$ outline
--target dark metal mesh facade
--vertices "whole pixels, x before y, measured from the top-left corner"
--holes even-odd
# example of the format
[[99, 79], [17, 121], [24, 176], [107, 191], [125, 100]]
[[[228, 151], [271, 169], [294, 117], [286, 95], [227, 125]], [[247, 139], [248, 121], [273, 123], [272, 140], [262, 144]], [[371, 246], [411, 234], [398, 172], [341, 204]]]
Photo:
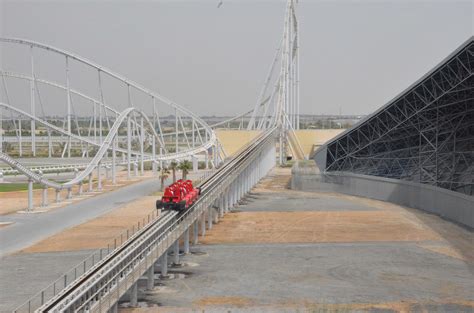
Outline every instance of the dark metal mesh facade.
[[468, 194], [474, 196], [474, 40], [471, 38], [450, 57], [419, 82], [387, 105], [341, 136], [327, 144], [326, 171], [344, 171], [406, 180], [424, 183]]

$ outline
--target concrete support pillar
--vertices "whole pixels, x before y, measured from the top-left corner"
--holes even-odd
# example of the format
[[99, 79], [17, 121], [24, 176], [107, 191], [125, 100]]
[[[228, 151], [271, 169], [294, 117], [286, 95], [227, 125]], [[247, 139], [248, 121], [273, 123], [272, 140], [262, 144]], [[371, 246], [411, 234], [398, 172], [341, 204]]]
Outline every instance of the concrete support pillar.
[[201, 217], [201, 236], [204, 237], [206, 232], [206, 220], [205, 218], [206, 212], [204, 211]]
[[67, 190], [67, 195], [66, 197], [67, 199], [71, 199], [72, 197], [72, 187], [69, 187]]
[[131, 149], [131, 120], [129, 116], [127, 119], [127, 179], [130, 179], [131, 177], [131, 168], [130, 170], [132, 159], [131, 161], [132, 156]]
[[59, 203], [61, 199], [60, 198], [60, 189], [55, 189], [55, 202], [58, 203]]
[[136, 281], [132, 286], [130, 290], [130, 306], [133, 307], [137, 307], [138, 305], [138, 285]]
[[179, 254], [179, 239], [177, 239], [173, 245], [174, 255], [173, 254], [174, 259], [173, 261], [173, 265], [180, 265]]
[[118, 302], [114, 303], [116, 304], [113, 304], [109, 311], [109, 313], [118, 313]]
[[224, 197], [222, 194], [219, 199], [219, 216], [221, 219], [224, 215]]
[[144, 128], [143, 117], [141, 117], [140, 122], [140, 127], [141, 125], [140, 132], [140, 175], [143, 176], [144, 174], [144, 149], [145, 133]]
[[227, 190], [224, 197], [224, 212], [227, 213], [228, 213], [229, 209], [229, 191]]
[[48, 204], [48, 189], [45, 185], [42, 190], [42, 207], [46, 207]]
[[[219, 222], [219, 207], [215, 208], [217, 205], [213, 207], [212, 206], [213, 216], [214, 218], [213, 223], [216, 224]], [[218, 200], [216, 200], [216, 205], [218, 202]]]
[[209, 230], [212, 229], [213, 215], [213, 209], [211, 205], [208, 209], [208, 228]]
[[184, 254], [189, 254], [190, 250], [189, 247], [190, 231], [190, 227], [189, 227], [185, 230], [184, 235]]
[[134, 162], [134, 176], [138, 176], [138, 162]]
[[92, 192], [93, 190], [93, 186], [92, 173], [91, 173], [87, 176], [89, 176], [88, 191], [88, 192]]
[[154, 265], [153, 265], [148, 269], [147, 274], [147, 290], [153, 290], [154, 286]]
[[160, 277], [162, 278], [166, 278], [168, 274], [168, 251], [166, 251], [160, 258], [160, 266], [161, 272]]
[[34, 180], [30, 179], [28, 181], [28, 211], [32, 211], [33, 209], [33, 181]]
[[112, 145], [112, 163], [111, 167], [112, 175], [112, 184], [115, 185], [116, 185], [116, 151], [117, 137], [114, 137]]
[[100, 191], [102, 190], [102, 186], [101, 171], [101, 164], [99, 163], [97, 167], [97, 177], [98, 181], [97, 190]]
[[193, 245], [197, 245], [198, 243], [198, 218], [193, 224]]
[[208, 152], [206, 149], [205, 154], [205, 168], [206, 170], [209, 169], [208, 162], [209, 164], [208, 159]]
[[83, 183], [81, 182], [80, 181], [78, 191], [78, 195], [82, 195], [83, 193]]

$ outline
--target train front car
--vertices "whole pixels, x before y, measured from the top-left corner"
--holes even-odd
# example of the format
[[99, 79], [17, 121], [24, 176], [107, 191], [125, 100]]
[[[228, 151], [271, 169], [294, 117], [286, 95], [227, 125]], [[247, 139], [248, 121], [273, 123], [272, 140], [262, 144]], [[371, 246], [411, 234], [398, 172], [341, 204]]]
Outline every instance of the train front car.
[[156, 201], [156, 208], [159, 209], [170, 210], [174, 210], [180, 212], [185, 210], [191, 206], [199, 198], [200, 192], [200, 188], [194, 188], [191, 180], [182, 181], [184, 180], [178, 180], [169, 186], [165, 188], [164, 193], [161, 199]]

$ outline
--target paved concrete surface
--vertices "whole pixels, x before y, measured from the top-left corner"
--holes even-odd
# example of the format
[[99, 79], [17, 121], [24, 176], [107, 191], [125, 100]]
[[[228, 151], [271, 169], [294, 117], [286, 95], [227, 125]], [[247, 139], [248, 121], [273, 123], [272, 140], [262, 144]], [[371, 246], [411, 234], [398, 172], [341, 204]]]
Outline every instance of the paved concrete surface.
[[12, 214], [0, 217], [0, 222], [13, 222], [13, 224], [0, 228], [0, 240], [1, 252], [0, 256], [4, 256], [12, 252], [25, 248], [38, 241], [69, 227], [73, 226], [94, 218], [112, 210], [119, 205], [132, 201], [145, 195], [148, 195], [159, 190], [160, 183], [158, 177], [135, 183], [113, 191], [109, 192], [62, 207], [46, 213], [38, 214]]
[[[184, 257], [185, 267], [170, 270], [178, 279], [157, 281], [154, 290], [146, 291], [144, 278], [139, 285], [140, 308], [128, 308], [127, 298], [122, 301], [120, 311], [137, 313], [152, 312], [474, 312], [474, 260], [472, 252], [474, 245], [472, 232], [434, 216], [385, 203], [345, 195], [297, 192], [285, 189], [287, 178], [284, 172], [274, 174], [256, 189], [236, 210], [225, 217], [206, 234], [205, 243], [192, 248], [196, 253]], [[343, 217], [362, 212], [385, 219], [387, 212], [393, 215], [393, 225], [410, 225], [410, 233], [402, 234], [395, 227], [379, 228], [376, 219], [367, 220], [365, 227], [367, 234], [377, 232], [382, 237], [376, 241], [366, 240], [367, 236], [356, 231], [343, 242], [324, 241], [337, 233], [314, 237], [314, 233], [331, 232], [332, 228], [321, 225], [305, 238], [298, 234], [286, 234], [302, 242], [285, 243], [283, 239], [276, 242], [267, 235], [288, 221], [272, 218], [281, 212], [327, 213], [331, 218], [327, 220], [327, 224], [342, 224], [351, 233], [355, 225]], [[236, 236], [242, 240], [238, 243], [230, 239], [214, 238], [213, 234], [218, 233], [220, 237], [232, 237], [239, 231], [252, 232], [253, 236]], [[253, 219], [255, 212], [266, 214], [270, 223]], [[310, 218], [297, 221], [302, 229], [312, 225]], [[227, 222], [235, 216], [242, 216], [240, 225]], [[428, 235], [420, 237], [420, 232]]]
[[146, 306], [158, 306], [165, 312], [173, 312], [174, 307], [203, 307], [207, 310], [219, 305], [222, 313], [223, 306], [228, 308], [233, 312], [238, 312], [243, 307], [267, 308], [273, 310], [280, 308], [315, 308], [329, 304], [345, 305], [349, 309], [355, 309], [361, 304], [392, 304], [394, 312], [398, 303], [406, 302], [412, 310], [418, 305], [426, 310], [429, 306], [440, 312], [472, 312], [473, 290], [474, 286], [472, 272], [474, 268], [457, 259], [420, 249], [414, 244], [386, 243], [382, 245], [375, 243], [362, 243], [358, 244], [296, 244], [216, 245], [200, 247], [199, 251], [205, 251], [207, 255], [189, 255], [184, 260], [192, 265], [169, 272], [177, 274], [184, 274], [185, 278], [161, 282], [153, 293], [145, 291], [146, 280], [141, 283], [139, 301], [147, 302]]
[[85, 250], [84, 251], [51, 253], [19, 254], [11, 255], [0, 259], [0, 312], [10, 312], [25, 301], [41, 290], [47, 287], [52, 282], [59, 278], [72, 267], [78, 264], [89, 255], [93, 252]]

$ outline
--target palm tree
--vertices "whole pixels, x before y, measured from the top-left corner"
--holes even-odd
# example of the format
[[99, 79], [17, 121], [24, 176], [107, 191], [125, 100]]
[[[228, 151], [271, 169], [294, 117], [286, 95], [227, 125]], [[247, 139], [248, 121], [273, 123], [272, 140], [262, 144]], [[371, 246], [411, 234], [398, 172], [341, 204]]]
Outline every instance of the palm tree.
[[176, 161], [172, 161], [170, 164], [169, 168], [172, 170], [173, 184], [176, 180], [176, 170], [178, 166], [178, 163]]
[[169, 172], [168, 168], [164, 167], [161, 169], [160, 178], [161, 183], [160, 188], [160, 190], [163, 191], [164, 189], [164, 182], [169, 176]]
[[187, 175], [192, 168], [192, 163], [188, 160], [184, 160], [179, 164], [178, 169], [180, 169], [182, 172], [182, 179], [185, 180], [187, 179]]

